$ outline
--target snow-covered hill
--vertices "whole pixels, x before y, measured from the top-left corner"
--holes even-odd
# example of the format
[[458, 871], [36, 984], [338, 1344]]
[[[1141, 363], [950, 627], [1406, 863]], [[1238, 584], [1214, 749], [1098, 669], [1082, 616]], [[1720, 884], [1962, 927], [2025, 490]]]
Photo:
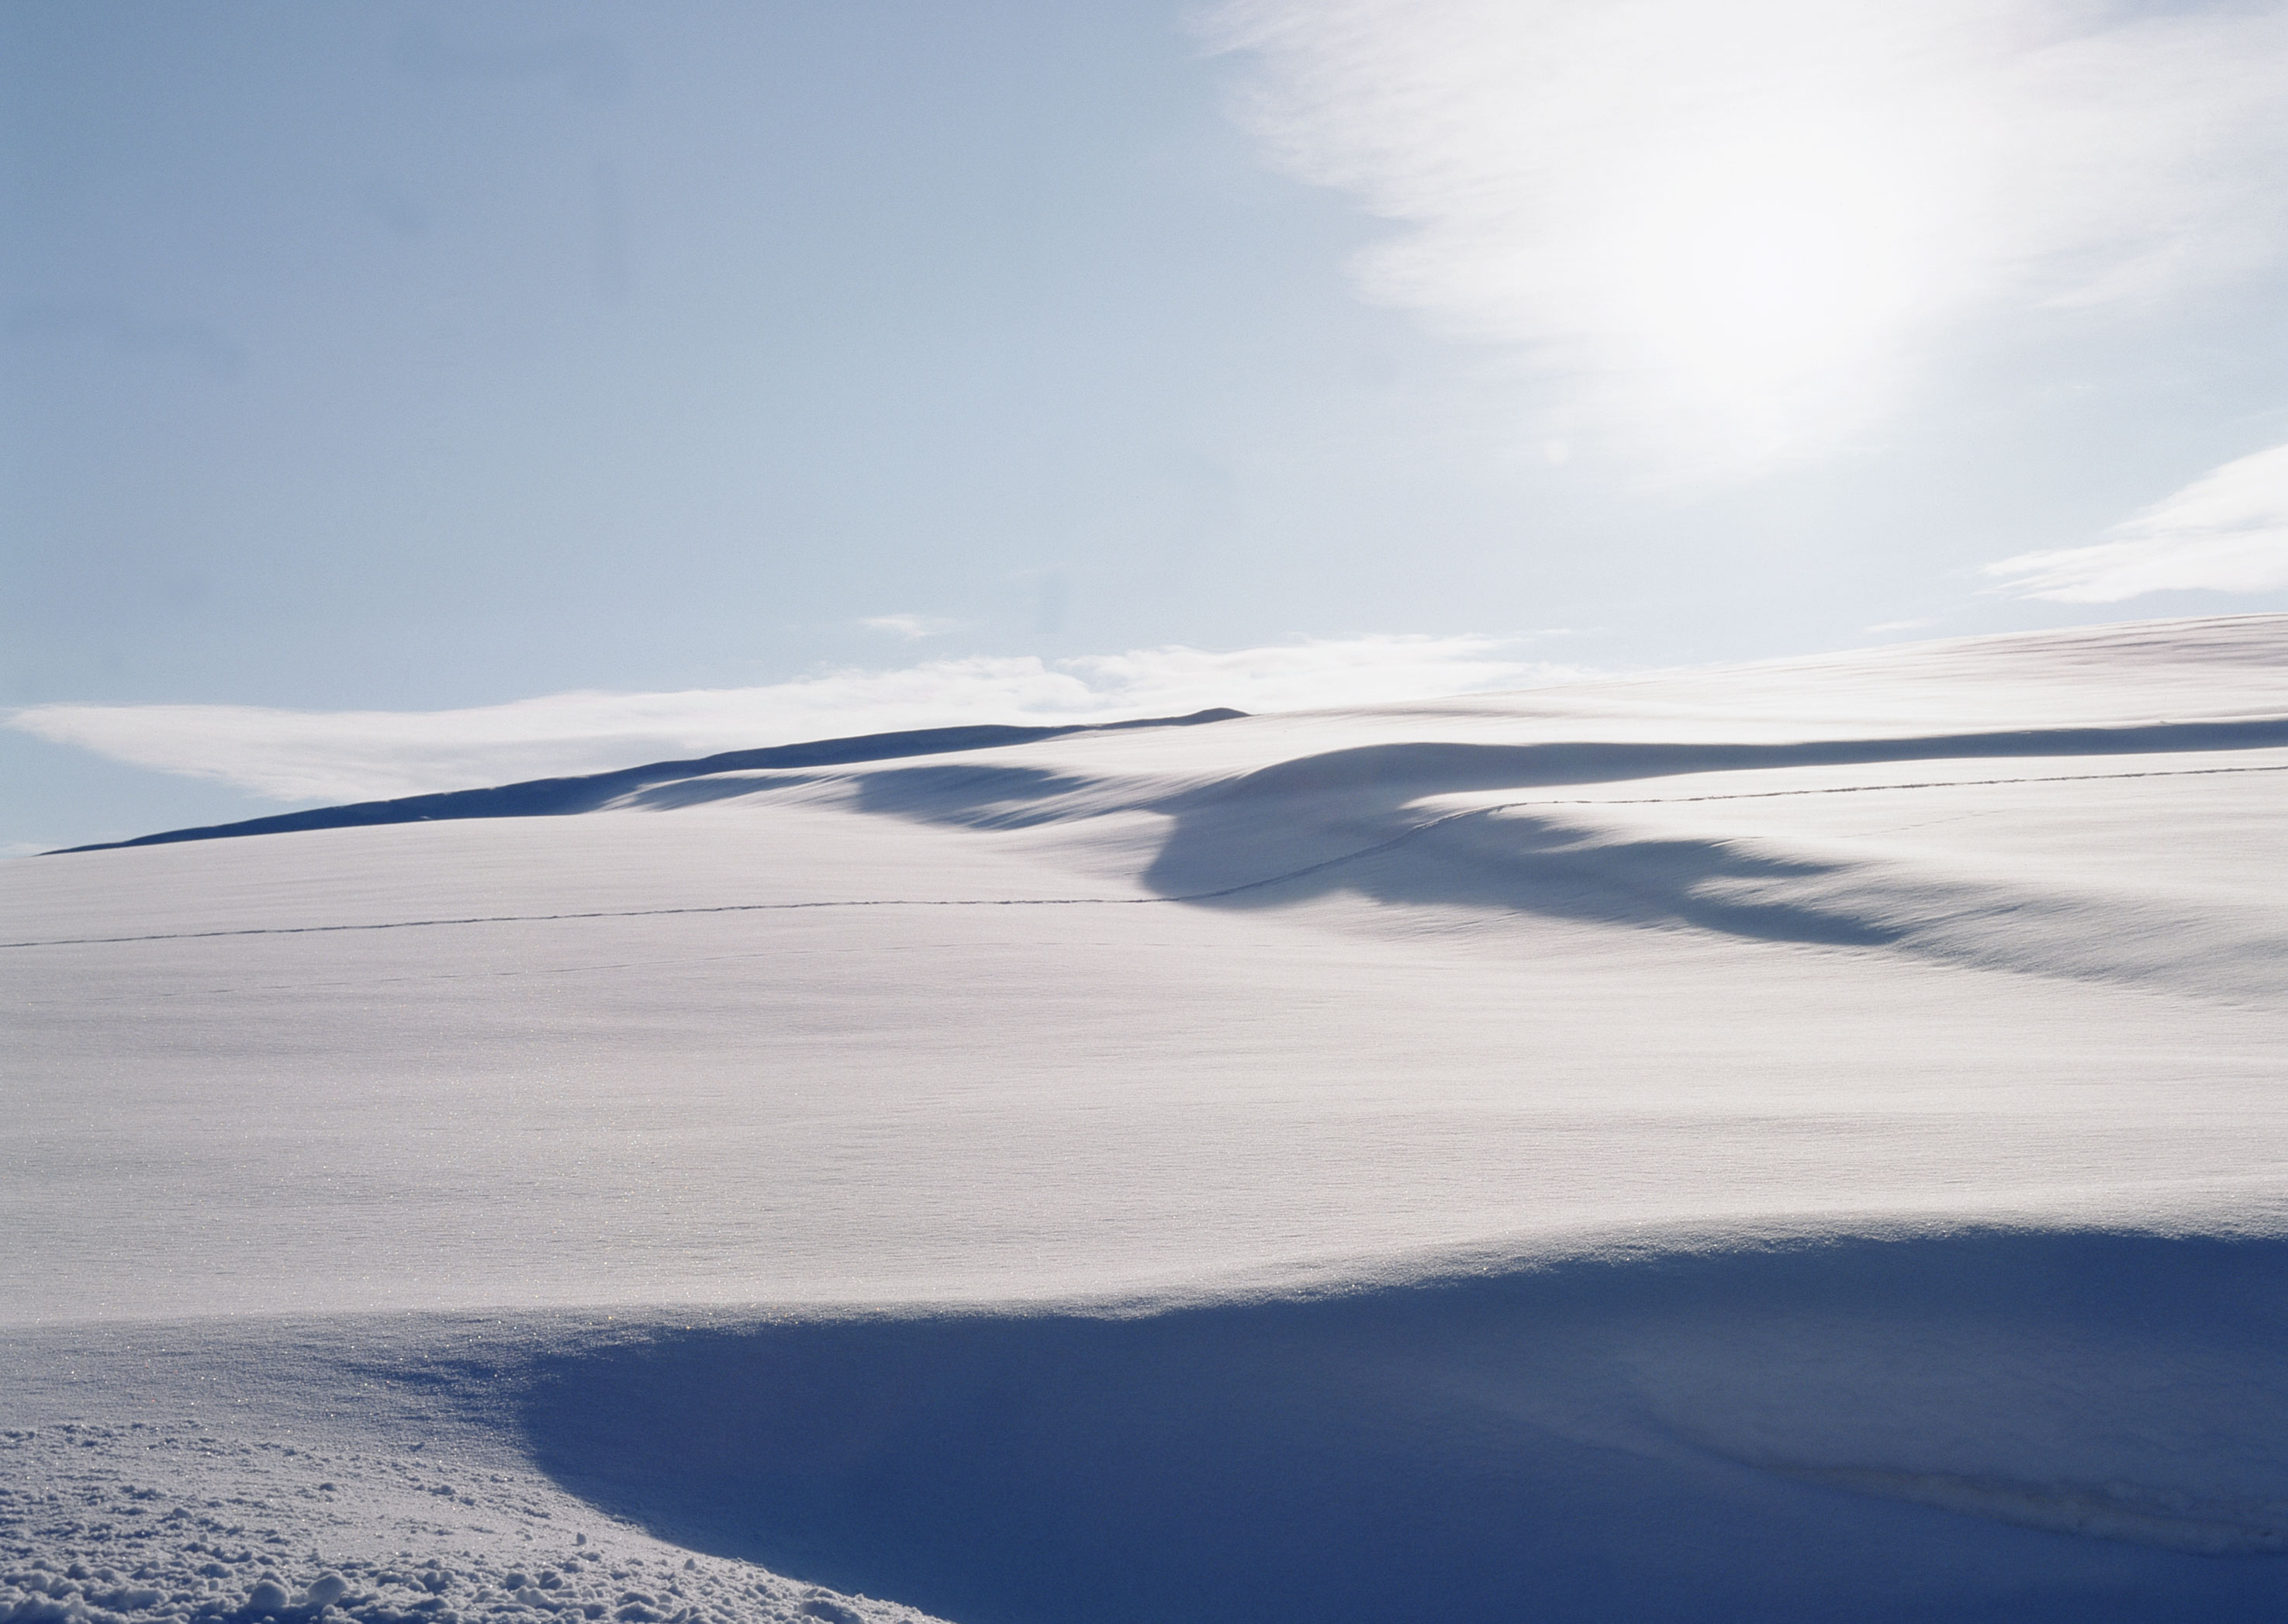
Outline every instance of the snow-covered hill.
[[649, 779], [583, 814], [338, 828], [56, 856], [2, 868], [10, 1113], [0, 1133], [0, 1297], [16, 1497], [17, 1620], [254, 1607], [290, 1615], [327, 1571], [356, 1617], [551, 1612], [902, 1616], [860, 1590], [956, 1620], [2271, 1617], [2288, 1606], [2288, 617], [2252, 616], [1962, 642], [1417, 705], [1066, 735], [999, 749]]

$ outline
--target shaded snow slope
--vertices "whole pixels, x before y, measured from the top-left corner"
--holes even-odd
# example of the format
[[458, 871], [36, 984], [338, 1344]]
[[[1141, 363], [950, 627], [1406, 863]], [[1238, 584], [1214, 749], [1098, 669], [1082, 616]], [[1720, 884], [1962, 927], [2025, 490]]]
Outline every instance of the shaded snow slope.
[[660, 762], [611, 772], [317, 808], [212, 826], [169, 830], [123, 841], [67, 849], [74, 852], [313, 830], [467, 819], [575, 815], [637, 789], [724, 772], [765, 767], [787, 768], [932, 755], [1006, 746], [1092, 731], [1191, 725], [1237, 717], [1243, 712], [1212, 709], [1184, 717], [1055, 726], [974, 725], [907, 731], [719, 753], [709, 757]]
[[401, 1317], [62, 1327], [0, 1336], [0, 1355], [36, 1377], [0, 1397], [0, 1585], [52, 1563], [39, 1580], [104, 1613], [256, 1620], [266, 1575], [271, 1612], [314, 1620], [306, 1587], [338, 1575], [338, 1611], [366, 1624], [481, 1619], [912, 1619], [903, 1603], [952, 1620], [1317, 1620], [1678, 1618], [2054, 1620], [2274, 1618], [2288, 1595], [2287, 1252], [2278, 1242], [1958, 1230], [1875, 1240], [1633, 1248], [1320, 1293], [1150, 1305], [788, 1315]]
[[[339, 828], [52, 857], [0, 867], [9, 1115], [0, 1129], [0, 1356], [36, 1376], [6, 1400], [51, 1484], [231, 1393], [240, 1426], [291, 1411], [379, 1484], [402, 1443], [377, 1393], [556, 1521], [587, 1506], [632, 1560], [699, 1553], [731, 1618], [861, 1590], [959, 1620], [2275, 1616], [2288, 1601], [2288, 1393], [2279, 1373], [2288, 1191], [2288, 617], [2254, 616], [1958, 643], [1452, 701], [1058, 738], [932, 757], [742, 769], [639, 786], [589, 815]], [[531, 1520], [466, 1533], [468, 1613], [561, 1609], [500, 1587]], [[448, 1550], [374, 1488], [342, 1560]], [[22, 1556], [95, 1539], [17, 1521]], [[92, 1454], [57, 1451], [63, 1422], [112, 1429]]]
[[[2139, 1617], [2161, 1584], [2228, 1617], [2288, 1601], [2288, 1575], [2254, 1557], [2288, 1551], [2288, 1304], [2279, 1248], [2109, 1237], [1970, 1236], [1568, 1263], [1533, 1272], [1299, 1302], [1213, 1305], [1136, 1318], [971, 1316], [675, 1330], [543, 1361], [520, 1419], [540, 1462], [568, 1486], [641, 1512], [682, 1543], [891, 1590], [955, 1618], [1228, 1619]], [[2013, 1573], [2010, 1596], [1982, 1595], [1998, 1568]]]

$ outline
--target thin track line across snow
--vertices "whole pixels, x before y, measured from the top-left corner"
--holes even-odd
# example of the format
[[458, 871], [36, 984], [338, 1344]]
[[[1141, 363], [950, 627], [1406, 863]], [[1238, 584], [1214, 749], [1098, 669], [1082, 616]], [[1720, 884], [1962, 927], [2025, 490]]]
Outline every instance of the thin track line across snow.
[[2263, 766], [2162, 770], [2123, 773], [2049, 775], [1968, 780], [1937, 780], [1680, 796], [1545, 798], [1460, 809], [1410, 828], [1387, 840], [1280, 874], [1207, 891], [1165, 897], [838, 899], [512, 915], [489, 915], [358, 923], [269, 927], [78, 939], [52, 939], [0, 943], [1, 949], [444, 927], [509, 923], [531, 923], [835, 908], [1128, 906], [1204, 902], [1271, 887], [1370, 857], [1458, 820], [1514, 810], [1550, 807], [1680, 804], [1723, 801], [1942, 788], [2288, 772], [2288, 764]]

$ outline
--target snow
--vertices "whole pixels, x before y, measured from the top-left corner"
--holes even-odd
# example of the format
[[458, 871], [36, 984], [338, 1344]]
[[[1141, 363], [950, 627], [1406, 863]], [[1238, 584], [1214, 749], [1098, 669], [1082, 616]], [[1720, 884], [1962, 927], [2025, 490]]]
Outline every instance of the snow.
[[58, 1571], [84, 1613], [247, 1612], [266, 1561], [292, 1615], [336, 1573], [338, 1614], [405, 1615], [433, 1558], [457, 1618], [575, 1611], [957, 1619], [2275, 1618], [2288, 1603], [2288, 1122], [2277, 1107], [2288, 1041], [2288, 616], [2240, 616], [1943, 644], [1491, 696], [1058, 738], [996, 750], [651, 780], [594, 812], [280, 834], [57, 856], [0, 868], [11, 1108], [0, 1140], [0, 1415], [19, 1489], [0, 1509], [0, 1620], [47, 1620]]

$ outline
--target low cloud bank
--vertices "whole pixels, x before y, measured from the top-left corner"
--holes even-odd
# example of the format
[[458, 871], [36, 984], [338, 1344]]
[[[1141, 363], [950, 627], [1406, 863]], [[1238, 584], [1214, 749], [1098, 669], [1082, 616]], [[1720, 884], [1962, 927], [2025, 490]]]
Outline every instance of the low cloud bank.
[[1062, 725], [1178, 714], [1217, 705], [1266, 711], [1417, 700], [1548, 681], [1570, 674], [1565, 668], [1514, 658], [1513, 641], [1490, 638], [1382, 636], [1216, 653], [1177, 646], [1056, 660], [1030, 656], [951, 658], [892, 670], [841, 669], [768, 686], [647, 693], [564, 693], [496, 705], [439, 711], [310, 711], [228, 705], [60, 703], [19, 709], [4, 718], [12, 728], [139, 766], [228, 783], [280, 801], [358, 801], [601, 771], [657, 760], [834, 736], [971, 724]]
[[2111, 603], [2159, 590], [2181, 590], [2254, 592], [2288, 587], [2288, 446], [2280, 446], [2225, 464], [2109, 532], [2115, 539], [2093, 546], [2025, 553], [1986, 566], [1985, 574], [2002, 580], [2018, 596], [2072, 603]]

